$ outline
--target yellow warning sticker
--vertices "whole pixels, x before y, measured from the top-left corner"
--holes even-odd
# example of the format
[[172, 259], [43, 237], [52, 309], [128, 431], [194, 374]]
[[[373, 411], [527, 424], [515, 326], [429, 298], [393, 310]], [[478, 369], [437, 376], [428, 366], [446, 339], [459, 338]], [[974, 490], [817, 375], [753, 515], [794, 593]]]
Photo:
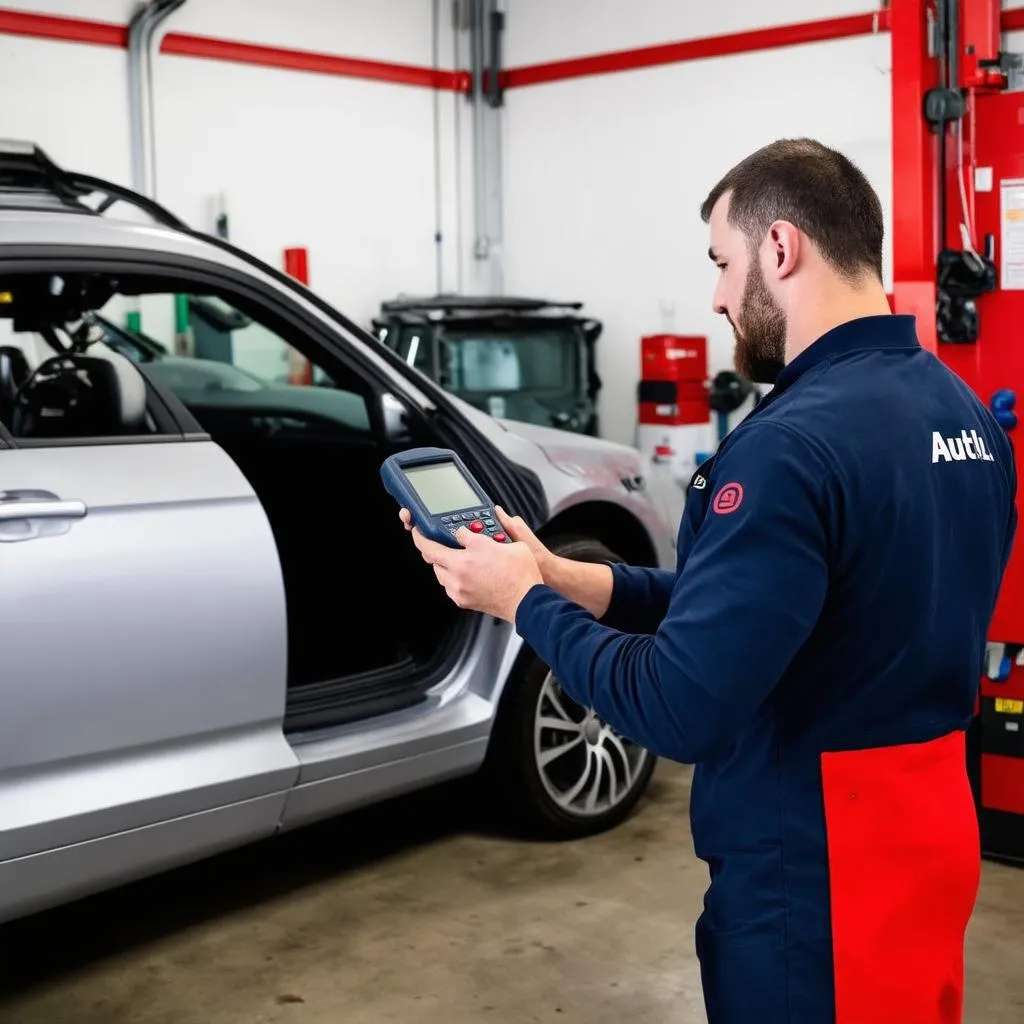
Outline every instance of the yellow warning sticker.
[[1024, 714], [1024, 700], [1001, 698], [995, 698], [995, 710], [998, 713], [1011, 714]]

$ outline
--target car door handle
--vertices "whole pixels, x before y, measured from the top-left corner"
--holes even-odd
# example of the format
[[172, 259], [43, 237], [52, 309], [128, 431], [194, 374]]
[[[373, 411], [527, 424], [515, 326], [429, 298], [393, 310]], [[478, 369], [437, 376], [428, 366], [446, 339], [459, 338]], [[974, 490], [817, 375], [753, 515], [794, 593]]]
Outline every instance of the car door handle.
[[84, 502], [72, 500], [36, 500], [0, 500], [0, 523], [31, 519], [56, 519], [83, 518], [88, 511]]

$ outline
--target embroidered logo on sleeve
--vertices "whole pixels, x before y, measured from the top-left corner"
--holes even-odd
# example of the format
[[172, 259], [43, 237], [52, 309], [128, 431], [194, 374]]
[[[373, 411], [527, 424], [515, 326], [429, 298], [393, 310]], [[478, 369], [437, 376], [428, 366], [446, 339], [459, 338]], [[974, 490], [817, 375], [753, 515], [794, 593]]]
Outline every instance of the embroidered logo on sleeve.
[[742, 503], [744, 492], [742, 485], [732, 481], [722, 486], [715, 496], [712, 507], [714, 512], [720, 514], [729, 514], [736, 511]]

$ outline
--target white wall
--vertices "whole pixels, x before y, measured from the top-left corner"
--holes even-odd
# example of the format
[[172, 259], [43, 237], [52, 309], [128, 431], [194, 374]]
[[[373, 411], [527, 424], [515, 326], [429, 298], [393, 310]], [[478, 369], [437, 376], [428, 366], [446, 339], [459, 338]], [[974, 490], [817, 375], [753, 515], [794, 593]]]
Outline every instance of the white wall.
[[[225, 192], [232, 240], [280, 267], [286, 246], [308, 246], [312, 287], [365, 323], [380, 301], [400, 291], [432, 292], [437, 286], [434, 92], [424, 88], [159, 54], [154, 64], [157, 198], [190, 223], [212, 231], [215, 197]], [[124, 49], [0, 35], [0, 137], [35, 138], [54, 158], [77, 169], [131, 184], [127, 89], [127, 55]], [[431, 0], [287, 0], [190, 0], [162, 29], [427, 67], [433, 61]], [[455, 113], [466, 102], [448, 91], [439, 93], [444, 288], [456, 287], [456, 230]], [[10, 6], [28, 11], [126, 23], [136, 5], [134, 0], [15, 0]], [[451, 20], [442, 18], [441, 65], [451, 67]]]
[[[709, 337], [711, 371], [731, 367], [732, 339], [727, 323], [710, 310], [715, 271], [706, 256], [707, 234], [697, 210], [712, 184], [735, 162], [760, 145], [782, 136], [809, 135], [842, 149], [864, 170], [881, 195], [888, 234], [891, 222], [890, 40], [887, 34], [528, 86], [507, 93], [505, 185], [506, 285], [510, 292], [536, 292], [585, 301], [588, 312], [607, 324], [599, 347], [603, 434], [620, 441], [634, 441], [640, 336], [666, 329]], [[870, 11], [872, 0], [730, 0], [726, 3], [680, 3], [675, 0], [637, 0], [628, 8], [613, 0], [510, 0], [507, 60], [512, 67], [652, 44]], [[885, 274], [890, 286], [890, 248], [887, 244]]]
[[[33, 139], [45, 148], [53, 158], [94, 174], [130, 184], [130, 151], [127, 106], [126, 51], [108, 47], [49, 41], [0, 34], [0, 137]], [[98, 20], [125, 21], [131, 0], [24, 0], [8, 6], [35, 13], [70, 15]]]

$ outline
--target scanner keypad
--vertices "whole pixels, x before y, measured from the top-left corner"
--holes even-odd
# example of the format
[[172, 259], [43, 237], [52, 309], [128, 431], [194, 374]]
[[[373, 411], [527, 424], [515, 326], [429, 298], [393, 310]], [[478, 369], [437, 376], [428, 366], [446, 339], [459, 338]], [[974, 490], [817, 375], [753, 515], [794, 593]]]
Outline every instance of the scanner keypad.
[[511, 539], [502, 531], [492, 508], [481, 508], [473, 510], [464, 511], [447, 515], [441, 517], [441, 522], [450, 533], [454, 535], [462, 526], [467, 526], [474, 532], [493, 537], [498, 542], [510, 543]]

